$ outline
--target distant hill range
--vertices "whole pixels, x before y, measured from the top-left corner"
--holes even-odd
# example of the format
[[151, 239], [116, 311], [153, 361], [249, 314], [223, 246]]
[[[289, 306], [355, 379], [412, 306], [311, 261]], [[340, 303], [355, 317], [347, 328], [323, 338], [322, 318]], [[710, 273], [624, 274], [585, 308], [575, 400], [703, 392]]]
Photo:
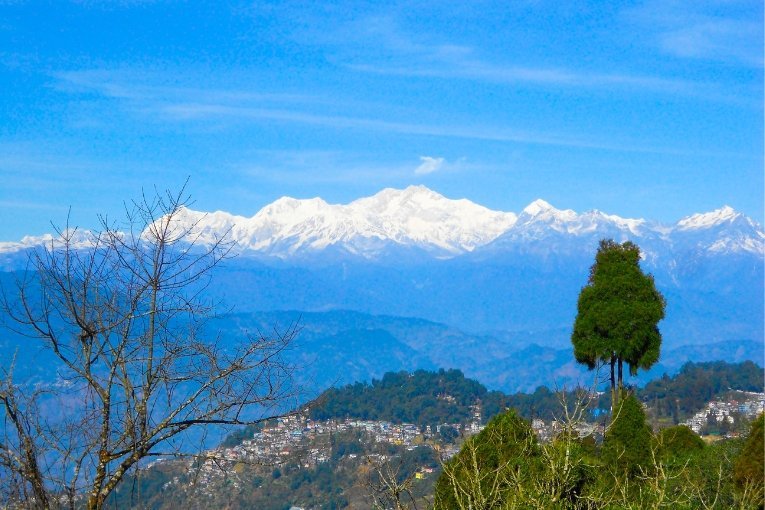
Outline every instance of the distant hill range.
[[[301, 317], [305, 327], [296, 356], [316, 367], [321, 379], [365, 380], [391, 370], [446, 367], [458, 368], [496, 389], [532, 389], [536, 384], [570, 380], [584, 376], [571, 359], [569, 339], [579, 291], [586, 282], [599, 239], [632, 240], [642, 248], [644, 269], [652, 273], [668, 304], [666, 318], [660, 325], [664, 340], [661, 369], [675, 370], [684, 361], [763, 359], [765, 233], [758, 223], [729, 207], [686, 217], [671, 226], [644, 219], [627, 219], [597, 211], [581, 213], [558, 209], [539, 199], [519, 213], [494, 211], [466, 200], [451, 200], [419, 185], [400, 190], [388, 189], [345, 205], [328, 204], [321, 199], [279, 199], [249, 218], [222, 212], [206, 213], [184, 209], [181, 221], [196, 228], [200, 243], [209, 242], [228, 233], [238, 256], [219, 267], [207, 292], [237, 312], [216, 324], [232, 333]], [[0, 280], [9, 282], [13, 271], [22, 269], [29, 251], [51, 241], [50, 235], [0, 243]], [[77, 246], [88, 250], [89, 232], [78, 232]]]
[[[315, 389], [358, 381], [368, 381], [390, 371], [447, 368], [461, 369], [468, 377], [481, 381], [490, 388], [507, 392], [532, 391], [539, 386], [557, 387], [592, 384], [594, 374], [574, 361], [570, 344], [558, 347], [544, 346], [508, 335], [470, 334], [453, 327], [421, 319], [371, 315], [348, 311], [325, 312], [279, 312], [235, 314], [223, 317], [210, 326], [231, 338], [241, 337], [244, 331], [267, 331], [275, 326], [282, 329], [295, 322], [302, 324], [302, 330], [289, 354], [290, 358], [300, 366], [300, 380], [309, 381]], [[629, 384], [641, 384], [664, 373], [675, 374], [687, 361], [702, 362], [721, 360], [736, 363], [750, 360], [761, 364], [765, 354], [762, 343], [739, 339], [700, 345], [664, 346], [660, 362], [649, 371], [641, 371], [637, 378], [628, 378]]]

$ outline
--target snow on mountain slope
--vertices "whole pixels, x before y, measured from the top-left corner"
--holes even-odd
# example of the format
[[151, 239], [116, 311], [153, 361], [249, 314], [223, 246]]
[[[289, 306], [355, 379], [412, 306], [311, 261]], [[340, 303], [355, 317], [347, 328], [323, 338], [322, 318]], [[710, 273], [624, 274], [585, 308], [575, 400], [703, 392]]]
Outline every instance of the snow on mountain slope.
[[411, 186], [403, 190], [385, 189], [373, 196], [360, 199], [346, 205], [329, 204], [320, 198], [301, 200], [284, 197], [266, 206], [250, 219], [221, 212], [210, 213], [206, 218], [202, 212], [184, 210], [178, 218], [179, 226], [192, 227], [200, 242], [212, 242], [229, 229], [231, 238], [241, 250], [250, 250], [286, 258], [299, 252], [323, 250], [331, 246], [339, 247], [351, 253], [373, 258], [387, 243], [418, 248], [437, 256], [451, 256], [471, 250], [490, 241], [511, 227], [516, 219], [515, 214], [493, 211], [466, 200], [451, 200], [422, 186]]
[[677, 226], [677, 230], [696, 230], [708, 228], [720, 225], [726, 223], [730, 223], [743, 216], [742, 214], [738, 213], [732, 208], [726, 205], [719, 209], [706, 213], [693, 214], [678, 221]]
[[517, 222], [514, 230], [537, 230], [541, 227], [568, 234], [577, 235], [585, 234], [607, 228], [615, 228], [639, 237], [647, 232], [644, 228], [646, 221], [642, 219], [627, 219], [614, 215], [609, 215], [596, 210], [580, 214], [570, 209], [559, 210], [539, 198], [527, 206], [523, 211]]
[[724, 253], [765, 253], [765, 233], [756, 222], [728, 206], [706, 213], [692, 215], [682, 219], [677, 224], [673, 238], [673, 243], [682, 243], [699, 251], [706, 251], [717, 254]]
[[[593, 243], [606, 236], [621, 241], [630, 239], [640, 244], [649, 259], [663, 253], [749, 253], [761, 256], [765, 254], [765, 233], [756, 222], [727, 206], [711, 212], [689, 216], [672, 225], [663, 225], [641, 219], [628, 219], [595, 210], [581, 213], [569, 209], [559, 210], [543, 200], [535, 200], [519, 214], [491, 210], [465, 199], [455, 200], [449, 199], [423, 186], [411, 186], [402, 190], [387, 188], [372, 196], [358, 199], [348, 204], [329, 204], [320, 198], [298, 199], [283, 197], [264, 207], [252, 217], [237, 216], [223, 211], [205, 213], [183, 208], [177, 218], [178, 227], [191, 228], [201, 244], [211, 244], [227, 234], [238, 251], [269, 255], [285, 259], [301, 254], [317, 253], [330, 249], [370, 259], [377, 258], [399, 248], [413, 249], [438, 258], [453, 257], [464, 253], [484, 251], [489, 253], [535, 246], [532, 251], [556, 252], [591, 251]], [[12, 253], [51, 241], [52, 236], [28, 237], [17, 243], [0, 243], [0, 254]], [[86, 248], [87, 235], [77, 240]]]
[[591, 211], [579, 214], [570, 209], [560, 210], [542, 200], [536, 200], [523, 209], [514, 226], [475, 253], [491, 256], [500, 252], [519, 252], [544, 256], [555, 253], [591, 252], [599, 239], [612, 238], [618, 241], [652, 239], [660, 235], [653, 229], [653, 225], [642, 219], [627, 219], [597, 211]]
[[[54, 247], [58, 247], [63, 244], [63, 240], [62, 236], [47, 233], [40, 236], [26, 236], [17, 242], [0, 242], [0, 253], [11, 253], [41, 246]], [[76, 249], [83, 249], [92, 247], [96, 241], [95, 236], [91, 231], [75, 229], [77, 230], [71, 230], [65, 235], [69, 236], [69, 242], [71, 246]]]
[[359, 199], [349, 204], [348, 208], [356, 214], [367, 219], [383, 237], [404, 244], [418, 244], [431, 245], [452, 253], [469, 251], [492, 240], [512, 226], [517, 220], [516, 214], [489, 210], [466, 199], [451, 200], [422, 186], [410, 186], [404, 190], [386, 189], [371, 197]]

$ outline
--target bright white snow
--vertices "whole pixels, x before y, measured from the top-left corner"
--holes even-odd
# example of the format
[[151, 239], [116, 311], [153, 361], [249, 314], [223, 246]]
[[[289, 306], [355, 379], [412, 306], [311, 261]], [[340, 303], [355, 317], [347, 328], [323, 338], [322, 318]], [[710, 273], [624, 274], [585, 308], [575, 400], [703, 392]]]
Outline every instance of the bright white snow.
[[[334, 247], [368, 258], [374, 258], [390, 245], [419, 249], [438, 257], [449, 257], [472, 251], [493, 241], [504, 234], [510, 234], [515, 243], [540, 238], [551, 232], [574, 237], [600, 235], [622, 239], [661, 239], [703, 250], [765, 253], [765, 235], [758, 224], [727, 206], [712, 212], [689, 216], [670, 226], [606, 214], [596, 210], [579, 214], [570, 209], [560, 210], [541, 199], [533, 201], [518, 215], [511, 212], [494, 211], [465, 199], [455, 200], [447, 198], [423, 186], [411, 186], [403, 190], [387, 188], [372, 196], [358, 199], [348, 204], [329, 204], [320, 198], [302, 199], [283, 197], [264, 207], [252, 217], [237, 216], [223, 211], [208, 213], [183, 209], [177, 218], [176, 228], [192, 229], [198, 243], [209, 245], [224, 236], [234, 242], [238, 250], [262, 253], [284, 258], [305, 251], [318, 251]], [[0, 242], [0, 253], [9, 253], [51, 242], [52, 235], [26, 237], [19, 242]], [[77, 242], [87, 248], [88, 233], [78, 233]]]

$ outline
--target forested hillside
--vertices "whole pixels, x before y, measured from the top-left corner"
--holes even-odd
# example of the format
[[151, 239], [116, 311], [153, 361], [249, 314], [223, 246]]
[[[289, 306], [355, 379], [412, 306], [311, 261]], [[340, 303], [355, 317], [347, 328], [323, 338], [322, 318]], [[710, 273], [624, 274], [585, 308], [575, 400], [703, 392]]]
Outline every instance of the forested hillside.
[[730, 390], [738, 390], [752, 392], [764, 392], [763, 369], [750, 361], [738, 364], [731, 364], [723, 362], [689, 363], [683, 366], [678, 374], [672, 377], [665, 375], [659, 379], [651, 381], [639, 391], [640, 398], [660, 416], [670, 416], [676, 419], [683, 419], [701, 409], [707, 402]]
[[[487, 390], [482, 384], [467, 378], [458, 370], [442, 370], [435, 372], [420, 370], [413, 373], [402, 372], [385, 374], [382, 379], [366, 383], [358, 383], [328, 390], [317, 399], [315, 406], [310, 408], [311, 417], [315, 419], [343, 418], [376, 419], [425, 425], [437, 422], [457, 422], [470, 416], [470, 406], [480, 402], [483, 418], [487, 419], [507, 408], [513, 408], [526, 419], [539, 418], [549, 420], [560, 414], [560, 393], [541, 385], [532, 393], [519, 392], [512, 394]], [[724, 362], [686, 363], [675, 377], [666, 375], [635, 390], [638, 397], [650, 407], [657, 406], [662, 417], [668, 413], [681, 421], [701, 409], [706, 403], [730, 390], [763, 392], [763, 370], [754, 363], [748, 362], [733, 364]], [[607, 394], [592, 402], [592, 409], [606, 410], [611, 405]], [[566, 392], [569, 403], [576, 399], [576, 390]]]
[[[294, 505], [315, 508], [370, 508], [374, 490], [381, 490], [380, 477], [387, 468], [398, 482], [408, 481], [413, 496], [430, 500], [440, 471], [440, 458], [454, 454], [475, 431], [476, 412], [480, 411], [480, 421], [484, 423], [510, 409], [526, 422], [512, 422], [525, 428], [533, 417], [549, 423], [562, 417], [561, 394], [542, 386], [532, 393], [507, 394], [490, 390], [456, 370], [422, 371], [390, 373], [368, 383], [357, 383], [327, 390], [315, 402], [284, 423], [277, 420], [233, 432], [219, 449], [209, 453], [209, 459], [163, 462], [140, 472], [115, 493], [113, 503], [121, 508], [171, 508], [181, 503], [188, 508], [233, 507], [284, 509]], [[750, 362], [737, 364], [717, 363], [686, 364], [677, 376], [660, 378], [634, 390], [638, 398], [647, 404], [649, 414], [658, 402], [660, 415], [670, 402], [680, 402], [679, 413], [670, 416], [676, 423], [702, 408], [707, 402], [732, 390], [763, 391], [763, 369]], [[700, 469], [711, 469], [723, 454], [729, 470], [743, 443], [726, 440], [697, 459]], [[610, 404], [607, 394], [590, 400], [591, 410], [582, 417], [585, 423], [608, 411]], [[680, 452], [680, 459], [695, 443], [691, 439], [662, 439]], [[593, 455], [601, 449], [593, 441], [576, 447], [576, 455]], [[253, 462], [247, 453], [267, 451], [272, 443], [273, 453]], [[539, 468], [540, 454], [546, 450], [535, 445], [532, 463]], [[576, 400], [577, 391], [565, 394], [569, 406]], [[606, 462], [607, 454], [598, 454], [599, 462]], [[708, 480], [698, 473], [694, 483]]]

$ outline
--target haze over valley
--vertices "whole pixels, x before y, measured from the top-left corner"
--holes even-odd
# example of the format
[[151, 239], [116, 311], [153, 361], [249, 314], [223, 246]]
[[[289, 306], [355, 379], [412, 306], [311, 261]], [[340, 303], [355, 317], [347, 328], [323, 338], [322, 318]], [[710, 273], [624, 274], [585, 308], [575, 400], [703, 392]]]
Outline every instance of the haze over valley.
[[[494, 211], [464, 199], [449, 199], [421, 185], [388, 190], [344, 204], [330, 204], [320, 198], [301, 200], [283, 197], [249, 217], [184, 209], [175, 227], [192, 229], [192, 239], [202, 247], [223, 238], [231, 241], [231, 258], [220, 266], [206, 292], [231, 312], [213, 324], [235, 339], [243, 332], [300, 322], [304, 326], [295, 355], [307, 368], [305, 379], [326, 385], [372, 379], [392, 370], [458, 368], [492, 388], [508, 391], [532, 390], [539, 385], [571, 384], [591, 377], [570, 358], [570, 338], [578, 293], [585, 283], [599, 239], [632, 240], [642, 248], [644, 269], [653, 274], [667, 301], [667, 317], [660, 325], [664, 338], [662, 363], [641, 380], [666, 371], [673, 373], [686, 361], [759, 361], [763, 355], [763, 262], [765, 255], [765, 237], [761, 225], [730, 207], [690, 214], [669, 225], [647, 219], [627, 219], [597, 211], [560, 210], [540, 199], [518, 212]], [[24, 268], [29, 252], [50, 242], [51, 236], [30, 237], [0, 244], [4, 280], [9, 283], [12, 271]], [[87, 251], [95, 239], [83, 229], [74, 236], [75, 247]]]

